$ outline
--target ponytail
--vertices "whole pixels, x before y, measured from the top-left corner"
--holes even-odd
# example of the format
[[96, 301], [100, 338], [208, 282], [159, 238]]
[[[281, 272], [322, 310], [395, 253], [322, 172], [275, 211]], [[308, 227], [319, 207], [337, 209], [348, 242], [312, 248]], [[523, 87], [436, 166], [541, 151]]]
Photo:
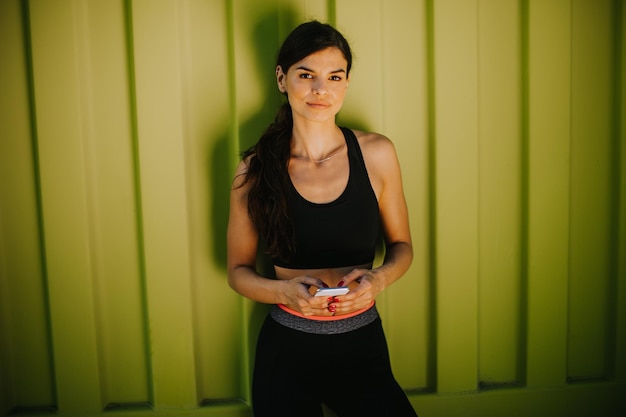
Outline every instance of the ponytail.
[[288, 167], [290, 155], [290, 147], [293, 124], [292, 113], [290, 105], [287, 101], [279, 110], [273, 123], [270, 124], [257, 143], [243, 153], [243, 159], [248, 158], [248, 169], [243, 184], [249, 183], [248, 202], [248, 214], [258, 230], [266, 246], [266, 252], [273, 257], [286, 258], [293, 252], [295, 245], [295, 237], [288, 210], [287, 201], [290, 190]]

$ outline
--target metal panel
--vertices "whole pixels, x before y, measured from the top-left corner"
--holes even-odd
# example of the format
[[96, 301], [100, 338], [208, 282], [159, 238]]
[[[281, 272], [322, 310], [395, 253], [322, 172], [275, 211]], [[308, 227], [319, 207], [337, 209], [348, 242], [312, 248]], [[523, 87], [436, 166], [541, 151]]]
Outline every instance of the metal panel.
[[435, 200], [436, 215], [434, 225], [436, 245], [433, 249], [436, 255], [436, 299], [437, 391], [445, 393], [477, 390], [478, 359], [478, 306], [477, 302], [478, 282], [478, 104], [478, 40], [477, 1], [447, 0], [433, 3], [434, 51], [434, 129], [436, 137], [434, 155], [435, 190], [431, 197]]
[[[395, 143], [402, 168], [404, 188], [408, 206], [411, 213], [411, 231], [413, 240], [415, 261], [407, 274], [410, 279], [403, 279], [388, 289], [380, 301], [384, 305], [383, 318], [396, 377], [405, 388], [416, 391], [432, 390], [434, 386], [431, 369], [433, 365], [434, 350], [430, 342], [433, 328], [431, 324], [433, 303], [429, 301], [431, 282], [429, 259], [429, 198], [428, 130], [429, 124], [428, 97], [428, 67], [424, 65], [428, 53], [427, 34], [423, 29], [427, 21], [425, 1], [408, 2], [400, 7], [390, 2], [381, 2], [381, 30], [384, 41], [381, 45], [381, 70], [383, 79], [382, 100], [382, 125], [379, 129]], [[367, 84], [356, 78], [351, 86], [367, 88]], [[407, 52], [406, 43], [412, 44], [413, 48]]]
[[611, 315], [614, 310], [613, 285], [614, 280], [612, 226], [618, 219], [614, 210], [618, 203], [614, 196], [618, 195], [617, 178], [613, 178], [618, 160], [613, 156], [618, 150], [613, 119], [617, 115], [611, 110], [613, 105], [614, 59], [611, 39], [613, 35], [612, 26], [601, 23], [611, 21], [612, 6], [610, 1], [589, 2], [575, 1], [572, 8], [573, 28], [572, 75], [571, 198], [570, 202], [571, 224], [569, 290], [568, 377], [572, 380], [584, 380], [608, 377], [612, 371], [611, 351], [614, 342], [611, 328], [614, 324]]
[[51, 360], [48, 306], [44, 277], [45, 263], [41, 257], [42, 245], [40, 233], [39, 198], [37, 187], [38, 167], [34, 158], [36, 143], [31, 139], [35, 131], [31, 123], [32, 108], [29, 93], [30, 73], [28, 69], [29, 52], [22, 19], [23, 9], [22, 4], [15, 2], [0, 2], [0, 107], [0, 414], [4, 415], [9, 410], [18, 405], [25, 409], [49, 408], [55, 405]]
[[478, 116], [479, 130], [479, 215], [478, 219], [479, 235], [479, 314], [479, 378], [482, 388], [494, 388], [519, 384], [523, 381], [522, 366], [523, 351], [521, 278], [522, 174], [520, 152], [522, 148], [521, 91], [522, 56], [519, 49], [511, 46], [520, 44], [521, 38], [519, 5], [517, 1], [488, 0], [479, 2], [478, 12], [479, 28], [478, 64], [479, 70]]
[[189, 190], [208, 190], [208, 192], [188, 192], [187, 197], [189, 222], [195, 226], [189, 228], [191, 288], [193, 300], [197, 400], [208, 401], [243, 398], [244, 394], [240, 381], [243, 346], [237, 349], [232, 347], [241, 345], [239, 298], [227, 285], [224, 273], [225, 263], [225, 232], [227, 213], [228, 183], [223, 180], [227, 173], [233, 171], [235, 154], [232, 142], [229, 93], [228, 24], [224, 2], [191, 1], [178, 3], [179, 41], [181, 45], [182, 119], [184, 134], [186, 181]]
[[86, 164], [87, 202], [90, 227], [89, 247], [94, 285], [97, 337], [102, 401], [103, 405], [148, 403], [149, 399], [148, 368], [142, 271], [138, 234], [137, 203], [134, 175], [135, 171], [132, 138], [132, 114], [129, 99], [128, 56], [124, 5], [120, 2], [91, 2], [75, 3], [77, 35], [75, 42], [80, 55], [78, 59], [80, 74], [82, 133]]
[[94, 324], [95, 316], [93, 270], [94, 265], [90, 252], [90, 215], [86, 193], [90, 190], [88, 167], [91, 161], [85, 147], [85, 127], [82, 110], [83, 74], [81, 50], [76, 45], [79, 29], [76, 24], [76, 10], [74, 2], [53, 3], [44, 1], [32, 1], [30, 5], [31, 46], [32, 50], [34, 100], [36, 109], [36, 138], [38, 149], [46, 272], [55, 375], [55, 390], [59, 409], [71, 412], [94, 412], [101, 408], [100, 383], [98, 376], [97, 333]]
[[525, 162], [527, 166], [527, 245], [526, 249], [527, 311], [527, 347], [528, 351], [526, 381], [529, 386], [560, 386], [565, 383], [566, 365], [569, 220], [570, 178], [569, 174], [571, 121], [570, 105], [571, 39], [571, 8], [568, 0], [550, 2], [530, 1], [528, 13], [528, 103], [527, 153]]
[[179, 407], [188, 408], [197, 404], [194, 366], [191, 296], [189, 218], [186, 179], [182, 95], [180, 28], [178, 18], [179, 9], [174, 1], [139, 1], [132, 3], [132, 28], [137, 135], [138, 182], [140, 191], [142, 227], [151, 358], [151, 371], [154, 408], [158, 410]]

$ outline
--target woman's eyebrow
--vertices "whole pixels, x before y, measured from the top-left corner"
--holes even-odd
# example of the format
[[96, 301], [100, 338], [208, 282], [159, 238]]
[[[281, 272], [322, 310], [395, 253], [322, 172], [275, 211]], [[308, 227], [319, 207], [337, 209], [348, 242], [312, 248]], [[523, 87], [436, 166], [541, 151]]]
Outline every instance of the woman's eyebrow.
[[[316, 72], [304, 66], [299, 66], [295, 69], [311, 72]], [[345, 73], [346, 71], [346, 70], [342, 68], [329, 72], [332, 74], [341, 73]]]

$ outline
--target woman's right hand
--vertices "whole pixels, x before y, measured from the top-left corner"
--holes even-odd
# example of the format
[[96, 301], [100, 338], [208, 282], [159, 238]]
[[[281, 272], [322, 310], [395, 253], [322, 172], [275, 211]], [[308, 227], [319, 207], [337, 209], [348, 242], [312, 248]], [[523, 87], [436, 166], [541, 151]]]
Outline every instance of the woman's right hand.
[[311, 294], [310, 289], [312, 287], [318, 288], [329, 287], [322, 280], [309, 276], [305, 275], [282, 281], [284, 284], [281, 291], [281, 297], [284, 301], [281, 303], [289, 308], [298, 312], [306, 316], [316, 315], [321, 316], [332, 315], [328, 310], [329, 302], [326, 297], [316, 297]]

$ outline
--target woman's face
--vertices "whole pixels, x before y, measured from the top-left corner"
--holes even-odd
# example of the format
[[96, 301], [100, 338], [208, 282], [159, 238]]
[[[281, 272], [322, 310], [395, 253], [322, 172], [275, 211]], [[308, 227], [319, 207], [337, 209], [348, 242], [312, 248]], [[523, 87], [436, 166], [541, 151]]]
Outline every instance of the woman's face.
[[349, 82], [347, 71], [347, 62], [339, 48], [331, 47], [312, 54], [292, 65], [286, 74], [279, 65], [276, 72], [278, 86], [280, 91], [287, 94], [292, 110], [295, 122], [299, 117], [311, 121], [324, 121], [333, 120], [341, 108], [343, 103]]

